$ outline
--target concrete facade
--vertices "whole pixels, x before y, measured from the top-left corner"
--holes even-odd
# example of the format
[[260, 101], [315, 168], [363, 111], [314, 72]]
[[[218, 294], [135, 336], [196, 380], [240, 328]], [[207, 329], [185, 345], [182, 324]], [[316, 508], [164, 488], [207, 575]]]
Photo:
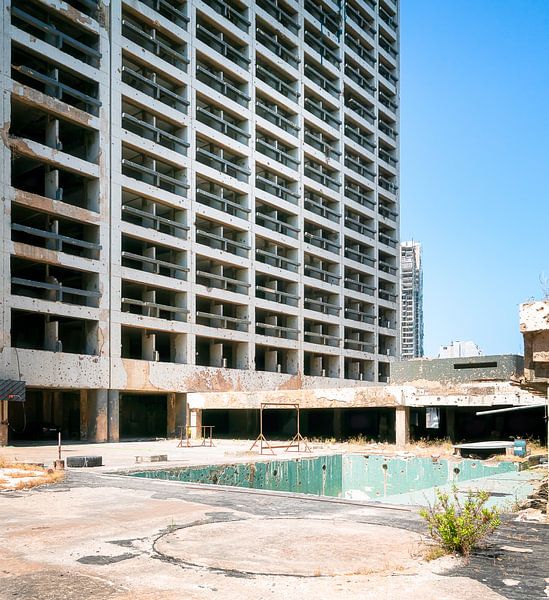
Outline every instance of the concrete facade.
[[401, 242], [400, 251], [400, 268], [401, 290], [400, 319], [400, 355], [401, 359], [421, 358], [424, 354], [423, 342], [424, 334], [423, 297], [423, 274], [421, 246], [417, 241]]
[[398, 346], [397, 322], [399, 205], [398, 196], [399, 65], [398, 4], [392, 0], [348, 0], [340, 7], [328, 0], [187, 1], [181, 0], [73, 0], [1, 0], [1, 40], [0, 167], [2, 186], [0, 277], [0, 378], [21, 379], [42, 395], [32, 400], [42, 418], [54, 419], [73, 404], [81, 438], [99, 441], [118, 440], [128, 416], [119, 407], [133, 394], [163, 394], [169, 434], [181, 419], [187, 392], [325, 387], [386, 381]]
[[438, 357], [439, 359], [452, 358], [482, 356], [482, 351], [476, 343], [472, 341], [453, 341], [448, 344], [440, 347]]
[[549, 300], [525, 303], [520, 306], [520, 330], [523, 335], [525, 351], [524, 382], [542, 391], [549, 385]]

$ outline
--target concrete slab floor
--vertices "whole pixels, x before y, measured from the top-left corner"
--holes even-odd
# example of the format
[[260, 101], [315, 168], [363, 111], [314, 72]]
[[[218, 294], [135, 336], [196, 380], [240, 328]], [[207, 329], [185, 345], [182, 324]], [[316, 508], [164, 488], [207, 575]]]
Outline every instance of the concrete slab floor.
[[[250, 446], [220, 443], [216, 448], [175, 449], [172, 442], [89, 445], [74, 445], [79, 454], [103, 454], [106, 469], [70, 469], [64, 483], [53, 487], [0, 494], [0, 598], [125, 600], [233, 598], [374, 599], [416, 598], [426, 600], [521, 598], [544, 598], [547, 584], [544, 580], [549, 562], [549, 526], [506, 522], [489, 546], [466, 565], [450, 557], [427, 563], [421, 558], [423, 525], [414, 510], [250, 490], [239, 490], [126, 477], [103, 472], [135, 465], [135, 456], [169, 450], [170, 459], [193, 463], [216, 462], [212, 457], [231, 461]], [[3, 448], [0, 456], [15, 452], [19, 460], [53, 460], [56, 450], [55, 446], [28, 448]], [[503, 549], [519, 547], [527, 552]]]

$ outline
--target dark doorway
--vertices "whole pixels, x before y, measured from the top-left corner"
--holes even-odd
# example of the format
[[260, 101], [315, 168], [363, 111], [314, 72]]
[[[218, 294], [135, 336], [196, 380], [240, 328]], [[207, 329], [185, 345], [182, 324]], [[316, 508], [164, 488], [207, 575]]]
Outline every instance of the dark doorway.
[[167, 435], [167, 399], [166, 395], [131, 394], [121, 394], [120, 399], [120, 438], [165, 438]]

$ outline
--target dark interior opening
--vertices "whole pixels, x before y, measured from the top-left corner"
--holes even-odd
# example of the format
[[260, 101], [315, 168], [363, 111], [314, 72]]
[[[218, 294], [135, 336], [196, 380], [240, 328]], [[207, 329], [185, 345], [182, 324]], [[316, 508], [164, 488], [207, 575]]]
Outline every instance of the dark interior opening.
[[120, 438], [165, 438], [167, 435], [167, 399], [166, 395], [133, 394], [120, 394], [120, 412], [119, 416]]

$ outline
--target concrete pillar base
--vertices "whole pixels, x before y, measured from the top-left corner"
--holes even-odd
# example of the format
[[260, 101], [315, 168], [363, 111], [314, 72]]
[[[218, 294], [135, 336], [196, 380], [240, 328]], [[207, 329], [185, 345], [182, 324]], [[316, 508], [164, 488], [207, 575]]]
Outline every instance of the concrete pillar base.
[[395, 411], [395, 422], [396, 444], [397, 448], [404, 448], [410, 441], [410, 411], [409, 407], [398, 407]]

